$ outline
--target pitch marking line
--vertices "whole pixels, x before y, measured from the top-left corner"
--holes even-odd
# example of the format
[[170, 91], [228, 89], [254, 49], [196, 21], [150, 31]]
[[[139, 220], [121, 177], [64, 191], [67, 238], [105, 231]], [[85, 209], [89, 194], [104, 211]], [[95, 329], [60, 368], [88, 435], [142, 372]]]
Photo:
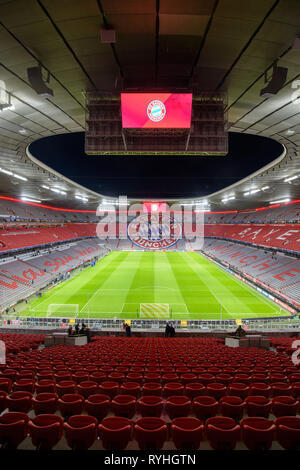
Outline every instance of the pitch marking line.
[[185, 312], [181, 312], [184, 313], [188, 313], [186, 314], [190, 313], [188, 309], [186, 304], [184, 303], [171, 303], [170, 306], [173, 312], [171, 313], [178, 313], [173, 311], [173, 307], [178, 306], [183, 306], [185, 308]]
[[[215, 291], [211, 289], [207, 282], [204, 282], [201, 277], [201, 272], [199, 275], [198, 273], [193, 265], [195, 264], [198, 266], [200, 265], [195, 261], [193, 257], [192, 257], [190, 252], [188, 252], [188, 255], [191, 260], [189, 263], [189, 261], [185, 261], [189, 267], [196, 275], [202, 284], [205, 284], [205, 286], [207, 289], [215, 299], [216, 301], [220, 306], [221, 308], [221, 303], [219, 299], [216, 296], [214, 292]], [[228, 313], [226, 308], [222, 303], [222, 307], [226, 310], [224, 313]], [[203, 270], [207, 272], [204, 266]]]

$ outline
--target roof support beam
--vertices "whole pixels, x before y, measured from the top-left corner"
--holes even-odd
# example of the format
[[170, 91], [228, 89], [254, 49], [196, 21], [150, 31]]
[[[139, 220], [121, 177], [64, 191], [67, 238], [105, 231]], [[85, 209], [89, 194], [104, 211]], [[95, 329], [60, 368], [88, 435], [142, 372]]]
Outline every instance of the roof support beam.
[[[118, 67], [119, 71], [121, 77], [124, 78], [124, 75], [120, 61], [115, 47], [115, 44], [111, 43], [110, 45], [115, 59], [115, 61]], [[103, 23], [105, 28], [109, 30], [110, 26], [106, 18], [104, 10], [100, 0], [97, 0], [97, 4], [99, 9], [102, 16]]]
[[242, 56], [246, 51], [254, 39], [255, 37], [259, 32], [270, 15], [280, 2], [280, 0], [276, 0], [272, 6], [268, 11], [256, 29], [251, 36], [238, 55], [225, 74], [219, 83], [216, 88], [216, 92], [223, 85], [226, 79], [231, 72]]
[[70, 45], [67, 41], [63, 34], [56, 24], [51, 16], [48, 11], [43, 4], [41, 0], [36, 0], [39, 5], [47, 17], [58, 34], [61, 38], [67, 48], [70, 52], [77, 63], [93, 87], [93, 88], [97, 89], [96, 85], [87, 71], [74, 51]]

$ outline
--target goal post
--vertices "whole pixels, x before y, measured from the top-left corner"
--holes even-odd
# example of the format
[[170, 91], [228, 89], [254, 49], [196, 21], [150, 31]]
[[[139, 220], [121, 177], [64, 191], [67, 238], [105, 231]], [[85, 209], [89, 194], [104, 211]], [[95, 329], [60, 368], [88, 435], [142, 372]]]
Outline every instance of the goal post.
[[48, 307], [47, 313], [47, 317], [55, 316], [59, 316], [59, 317], [63, 316], [67, 317], [69, 316], [77, 318], [77, 317], [79, 313], [79, 305], [77, 304], [49, 304]]

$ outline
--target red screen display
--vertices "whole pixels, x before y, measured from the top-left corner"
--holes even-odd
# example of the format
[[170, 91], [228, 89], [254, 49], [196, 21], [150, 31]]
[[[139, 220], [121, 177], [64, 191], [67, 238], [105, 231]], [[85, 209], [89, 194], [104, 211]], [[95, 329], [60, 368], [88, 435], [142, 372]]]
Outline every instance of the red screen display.
[[153, 213], [157, 212], [162, 213], [166, 212], [166, 203], [164, 202], [146, 201], [144, 202], [143, 203], [143, 212]]
[[191, 123], [192, 93], [121, 93], [122, 122], [123, 128], [190, 128]]

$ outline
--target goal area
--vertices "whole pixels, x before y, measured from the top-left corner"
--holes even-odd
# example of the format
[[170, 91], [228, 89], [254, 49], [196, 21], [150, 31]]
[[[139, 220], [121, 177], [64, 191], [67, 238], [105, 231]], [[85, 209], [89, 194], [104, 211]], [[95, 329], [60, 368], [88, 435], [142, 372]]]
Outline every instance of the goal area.
[[77, 318], [77, 317], [79, 313], [79, 305], [77, 304], [49, 304], [48, 307], [47, 313], [47, 317], [55, 316], [64, 317], [68, 317], [68, 316]]

